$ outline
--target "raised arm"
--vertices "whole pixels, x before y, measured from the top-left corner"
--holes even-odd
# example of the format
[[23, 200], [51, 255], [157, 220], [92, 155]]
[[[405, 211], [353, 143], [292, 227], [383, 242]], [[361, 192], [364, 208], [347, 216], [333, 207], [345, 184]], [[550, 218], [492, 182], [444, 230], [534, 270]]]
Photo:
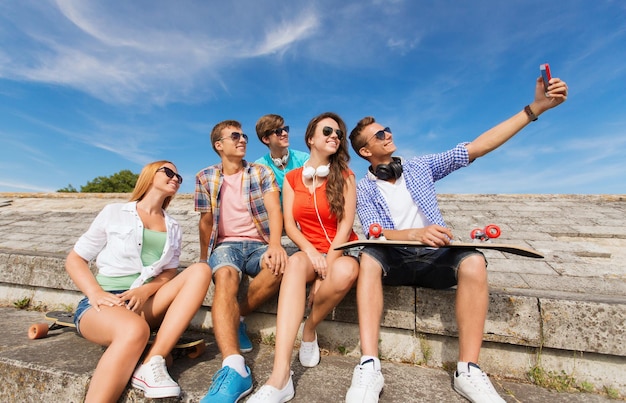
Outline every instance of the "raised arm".
[[[532, 121], [528, 113], [523, 108], [521, 111], [504, 121], [483, 133], [470, 143], [466, 147], [469, 153], [470, 162], [494, 150], [506, 142]], [[537, 117], [546, 111], [559, 105], [567, 99], [567, 86], [565, 82], [557, 78], [552, 78], [546, 92], [542, 79], [539, 77], [536, 82], [535, 95], [534, 101], [529, 106], [531, 112]]]

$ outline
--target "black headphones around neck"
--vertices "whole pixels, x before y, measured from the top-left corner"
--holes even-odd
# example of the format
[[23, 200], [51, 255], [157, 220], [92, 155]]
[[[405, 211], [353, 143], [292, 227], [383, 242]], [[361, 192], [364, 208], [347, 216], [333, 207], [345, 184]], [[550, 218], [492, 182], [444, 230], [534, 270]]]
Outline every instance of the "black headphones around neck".
[[397, 157], [392, 157], [392, 161], [388, 164], [378, 164], [374, 170], [371, 165], [368, 170], [377, 178], [382, 180], [397, 179], [402, 175], [403, 171], [402, 163], [401, 158]]

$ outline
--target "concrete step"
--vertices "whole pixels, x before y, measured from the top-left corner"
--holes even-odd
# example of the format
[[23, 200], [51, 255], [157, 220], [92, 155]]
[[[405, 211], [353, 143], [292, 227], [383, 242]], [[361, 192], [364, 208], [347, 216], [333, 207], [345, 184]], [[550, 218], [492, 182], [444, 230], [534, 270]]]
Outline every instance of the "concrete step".
[[[46, 339], [28, 340], [27, 331], [31, 324], [43, 321], [43, 312], [26, 311], [8, 307], [0, 307], [0, 392], [3, 401], [20, 402], [83, 402], [91, 375], [104, 349], [83, 339], [71, 329], [53, 331]], [[452, 390], [452, 373], [439, 369], [387, 361], [383, 361], [382, 365], [386, 383], [380, 402], [463, 402], [466, 401]], [[300, 366], [295, 349], [292, 364], [296, 394], [293, 402], [342, 402], [351, 381], [352, 371], [357, 362], [355, 358], [340, 355], [323, 350], [321, 364], [314, 368], [305, 368]], [[211, 333], [206, 333], [207, 349], [198, 359], [182, 358], [175, 360], [170, 373], [183, 389], [183, 396], [178, 399], [159, 399], [163, 402], [198, 402], [207, 391], [213, 374], [220, 368], [221, 358]], [[582, 393], [559, 393], [526, 383], [497, 376], [491, 376], [494, 386], [507, 402], [607, 402], [610, 398], [598, 394]], [[244, 355], [252, 370], [255, 390], [269, 378], [273, 361], [272, 345], [259, 343], [255, 338], [253, 351]], [[119, 402], [147, 402], [141, 391], [128, 387]]]
[[[534, 365], [557, 375], [564, 374], [600, 389], [606, 386], [626, 396], [626, 220], [626, 197], [606, 195], [439, 195], [440, 206], [453, 233], [462, 238], [472, 229], [490, 223], [500, 224], [503, 233], [499, 240], [535, 248], [546, 256], [539, 260], [486, 251], [489, 262], [490, 304], [480, 361], [481, 366], [494, 375], [522, 380]], [[5, 203], [0, 206], [0, 303], [11, 305], [17, 301], [28, 299], [34, 307], [73, 308], [81, 296], [63, 269], [65, 256], [104, 205], [125, 200], [129, 195], [73, 194], [0, 194]], [[384, 360], [445, 368], [455, 364], [458, 348], [457, 331], [454, 316], [454, 290], [428, 290], [409, 287], [385, 287], [385, 309], [381, 327], [380, 354]], [[319, 335], [321, 346], [334, 354], [346, 354], [354, 361], [359, 354], [359, 336], [354, 292], [350, 292], [344, 300], [320, 326]], [[183, 227], [182, 269], [199, 256], [197, 234], [198, 214], [193, 212], [193, 195], [177, 195], [168, 210]], [[271, 339], [275, 333], [276, 302], [274, 298], [247, 319], [248, 329], [259, 338]], [[209, 331], [212, 327], [210, 313], [213, 291], [211, 287], [200, 311], [192, 324], [194, 328]], [[292, 251], [294, 245], [284, 236], [283, 244]], [[360, 223], [355, 222], [355, 231], [361, 235]]]

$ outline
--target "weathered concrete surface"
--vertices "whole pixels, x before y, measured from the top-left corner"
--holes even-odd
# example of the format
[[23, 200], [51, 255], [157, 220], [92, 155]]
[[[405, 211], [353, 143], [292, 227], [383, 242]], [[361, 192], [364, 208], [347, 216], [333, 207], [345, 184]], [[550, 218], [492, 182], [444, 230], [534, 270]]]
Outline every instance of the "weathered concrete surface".
[[[481, 364], [494, 374], [522, 379], [534, 364], [557, 374], [564, 372], [598, 387], [607, 386], [626, 394], [626, 262], [626, 196], [534, 195], [441, 195], [440, 205], [448, 224], [459, 239], [468, 240], [470, 230], [491, 223], [499, 224], [503, 233], [499, 241], [533, 247], [547, 256], [541, 260], [525, 258], [493, 251], [484, 251], [489, 261], [490, 309], [484, 335], [485, 342], [481, 355]], [[34, 305], [64, 308], [75, 304], [81, 296], [69, 279], [63, 267], [65, 257], [78, 237], [85, 231], [99, 210], [108, 203], [125, 200], [127, 195], [51, 194], [5, 194], [0, 197], [0, 229], [0, 301], [9, 304], [29, 297]], [[408, 287], [385, 287], [385, 310], [381, 328], [380, 355], [387, 360], [441, 367], [456, 361], [457, 345], [454, 311], [454, 290], [435, 291]], [[319, 335], [322, 347], [331, 351], [341, 351], [352, 357], [359, 356], [357, 317], [354, 291], [350, 293], [320, 328]], [[178, 195], [168, 210], [182, 225], [184, 236], [183, 267], [198, 258], [197, 224], [199, 215], [193, 211], [192, 195]], [[270, 337], [275, 331], [276, 300], [272, 300], [247, 319], [249, 331], [259, 336]], [[193, 322], [194, 327], [210, 330], [211, 287], [201, 311]]]
[[[0, 308], [0, 398], [8, 402], [82, 402], [84, 398], [92, 372], [102, 352], [101, 348], [79, 337], [72, 329], [56, 330], [44, 339], [30, 341], [27, 337], [28, 325], [44, 320], [41, 312], [23, 311], [12, 308]], [[465, 402], [463, 398], [454, 392], [451, 386], [452, 375], [444, 370], [400, 363], [384, 362], [383, 368], [386, 384], [380, 402]], [[300, 365], [294, 349], [292, 365], [296, 394], [293, 402], [342, 402], [350, 382], [356, 359], [323, 351], [321, 364], [314, 368], [305, 368]], [[189, 402], [198, 402], [208, 389], [211, 377], [221, 367], [221, 360], [214, 340], [210, 334], [206, 334], [207, 349], [203, 355], [196, 359], [180, 358], [175, 361], [169, 372], [182, 388], [183, 396], [179, 399], [159, 399], [165, 403], [178, 401]], [[608, 398], [598, 394], [558, 393], [522, 382], [492, 376], [493, 384], [507, 402], [550, 402], [554, 403], [577, 402], [607, 402]], [[266, 381], [270, 374], [273, 361], [273, 348], [268, 344], [259, 344], [255, 341], [255, 349], [245, 356], [252, 370], [256, 389]], [[152, 400], [143, 398], [143, 393], [128, 387], [120, 402], [147, 402]]]

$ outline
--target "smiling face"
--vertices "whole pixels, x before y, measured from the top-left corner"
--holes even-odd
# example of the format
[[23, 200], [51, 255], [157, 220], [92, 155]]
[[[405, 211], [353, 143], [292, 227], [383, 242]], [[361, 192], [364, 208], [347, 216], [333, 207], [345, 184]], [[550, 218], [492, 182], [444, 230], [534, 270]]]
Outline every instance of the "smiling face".
[[247, 135], [244, 134], [241, 128], [242, 127], [228, 126], [219, 131], [220, 137], [215, 141], [214, 146], [220, 155], [224, 157], [239, 157], [244, 159], [247, 147]]
[[155, 174], [153, 179], [152, 186], [156, 189], [162, 190], [169, 195], [174, 195], [178, 190], [182, 182], [182, 176], [179, 175], [175, 166], [171, 163], [165, 163], [160, 167], [158, 168]]
[[334, 119], [328, 117], [319, 121], [316, 126], [312, 136], [310, 136], [308, 140], [308, 145], [312, 153], [315, 152], [328, 156], [336, 153], [340, 146], [342, 140], [345, 135], [339, 125]]
[[[391, 131], [376, 122], [364, 127], [357, 141], [360, 141], [359, 154], [367, 159], [372, 158], [379, 159], [391, 156], [397, 149], [393, 141], [393, 136]], [[380, 133], [384, 133], [384, 136]]]

